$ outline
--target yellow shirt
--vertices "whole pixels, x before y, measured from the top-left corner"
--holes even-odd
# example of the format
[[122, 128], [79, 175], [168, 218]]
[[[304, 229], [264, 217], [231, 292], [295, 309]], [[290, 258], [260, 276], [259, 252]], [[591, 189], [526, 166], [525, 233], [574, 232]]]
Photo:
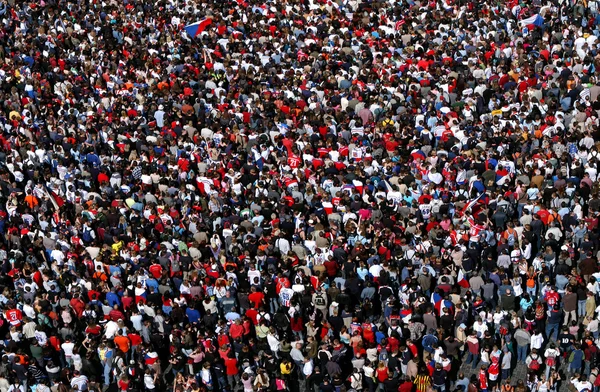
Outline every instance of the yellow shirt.
[[280, 363], [280, 370], [282, 375], [289, 375], [291, 372], [291, 364]]

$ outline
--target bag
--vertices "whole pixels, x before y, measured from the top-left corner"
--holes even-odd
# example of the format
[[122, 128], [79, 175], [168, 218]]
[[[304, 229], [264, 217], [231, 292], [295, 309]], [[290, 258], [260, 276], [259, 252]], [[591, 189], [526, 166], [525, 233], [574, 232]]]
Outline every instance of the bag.
[[533, 359], [533, 357], [529, 365], [529, 369], [535, 371], [539, 370], [540, 368], [540, 364], [538, 360], [538, 358]]
[[515, 242], [515, 233], [513, 229], [513, 232], [511, 232], [507, 231], [507, 244], [510, 246], [514, 246]]
[[555, 366], [556, 362], [555, 357], [548, 357], [545, 362], [546, 366], [551, 367]]
[[89, 229], [84, 229], [82, 233], [82, 238], [83, 242], [87, 244], [91, 243], [93, 239], [91, 234], [91, 230]]
[[315, 297], [315, 305], [318, 306], [325, 306], [326, 304], [326, 302], [322, 294], [317, 294]]
[[506, 326], [500, 326], [499, 332], [501, 336], [504, 336], [508, 334], [508, 328], [507, 330]]
[[575, 357], [575, 351], [572, 351], [569, 356], [568, 361], [570, 363], [572, 363], [574, 361]]
[[528, 288], [534, 288], [536, 285], [535, 278], [533, 277], [528, 277], [526, 284]]

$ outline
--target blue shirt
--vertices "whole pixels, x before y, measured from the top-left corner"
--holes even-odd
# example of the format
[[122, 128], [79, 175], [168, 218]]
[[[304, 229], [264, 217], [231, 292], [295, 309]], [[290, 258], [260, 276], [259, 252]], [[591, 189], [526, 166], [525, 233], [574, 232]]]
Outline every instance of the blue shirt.
[[113, 307], [115, 304], [120, 306], [121, 304], [119, 296], [116, 293], [110, 292], [106, 294], [106, 299], [109, 305], [109, 306]]
[[197, 323], [200, 319], [200, 314], [198, 310], [188, 307], [186, 310], [186, 316], [187, 316], [190, 323]]
[[226, 320], [232, 322], [236, 320], [241, 318], [240, 314], [236, 312], [230, 312], [226, 314], [225, 315]]

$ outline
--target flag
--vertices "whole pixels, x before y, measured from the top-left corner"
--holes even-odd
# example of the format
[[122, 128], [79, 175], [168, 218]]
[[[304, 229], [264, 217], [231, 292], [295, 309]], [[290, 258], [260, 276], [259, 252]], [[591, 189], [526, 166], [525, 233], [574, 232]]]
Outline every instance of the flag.
[[534, 15], [528, 18], [524, 19], [520, 21], [521, 25], [533, 25], [539, 27], [541, 27], [544, 23], [544, 19], [541, 15], [537, 14]]
[[50, 192], [47, 187], [45, 185], [43, 189], [46, 194], [46, 195], [55, 209], [55, 210], [59, 210], [62, 205], [64, 205], [64, 202], [61, 198], [59, 204], [58, 201], [55, 197], [56, 194], [54, 192]]
[[198, 177], [196, 180], [199, 190], [204, 193], [207, 194], [211, 191], [213, 183], [212, 180], [211, 180], [206, 177]]
[[186, 26], [184, 28], [187, 33], [193, 38], [194, 38], [204, 31], [212, 22], [212, 19], [208, 18], [204, 18], [204, 19]]
[[469, 288], [470, 286], [468, 281], [466, 280], [463, 272], [461, 268], [458, 273], [458, 276], [457, 281], [458, 285], [464, 288]]
[[144, 355], [145, 363], [145, 364], [150, 365], [154, 364], [158, 359], [158, 354], [155, 352], [148, 352], [148, 353]]
[[414, 160], [425, 160], [427, 156], [426, 155], [422, 150], [418, 149], [414, 149], [411, 153], [411, 157], [412, 156]]
[[363, 192], [364, 186], [362, 182], [357, 180], [354, 180], [352, 181], [355, 188], [361, 195]]
[[485, 193], [480, 193], [480, 195], [476, 198], [472, 200], [464, 206], [461, 212], [464, 214], [467, 211], [471, 209], [479, 200], [484, 194]]
[[515, 5], [511, 10], [512, 13], [515, 17], [516, 18], [518, 17], [521, 11], [521, 7], [519, 5]]

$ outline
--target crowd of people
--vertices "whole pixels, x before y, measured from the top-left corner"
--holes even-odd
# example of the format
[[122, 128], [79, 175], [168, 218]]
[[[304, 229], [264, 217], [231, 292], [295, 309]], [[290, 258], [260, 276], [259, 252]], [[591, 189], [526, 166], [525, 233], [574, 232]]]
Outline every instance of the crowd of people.
[[600, 192], [598, 173], [600, 161], [600, 21], [596, 0], [510, 0], [476, 2], [460, 0], [156, 0], [0, 0], [0, 392], [138, 391], [323, 392], [599, 392], [600, 268]]

